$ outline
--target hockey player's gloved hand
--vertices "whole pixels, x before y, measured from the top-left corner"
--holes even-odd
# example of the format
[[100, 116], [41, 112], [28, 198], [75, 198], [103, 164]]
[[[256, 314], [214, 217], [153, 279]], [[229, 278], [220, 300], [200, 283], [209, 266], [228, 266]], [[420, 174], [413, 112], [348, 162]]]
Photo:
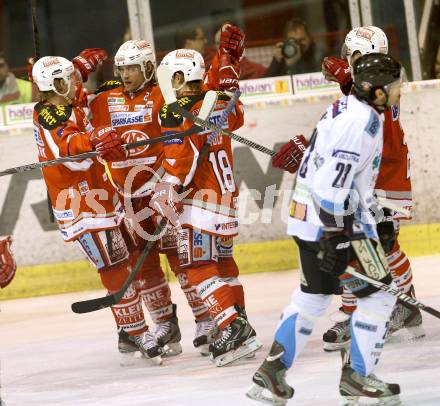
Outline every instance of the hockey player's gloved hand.
[[14, 276], [16, 271], [16, 263], [13, 256], [11, 248], [12, 238], [9, 236], [0, 240], [0, 287], [4, 288], [10, 283]]
[[281, 169], [285, 170], [291, 173], [295, 173], [298, 169], [300, 165], [304, 152], [308, 144], [308, 142], [303, 135], [296, 135], [287, 143], [283, 145], [280, 149], [272, 158], [272, 167]]
[[322, 68], [322, 72], [326, 79], [331, 81], [335, 81], [339, 83], [342, 92], [346, 95], [350, 92], [352, 85], [352, 77], [348, 62], [343, 59], [338, 58], [334, 57], [327, 57], [323, 59]]
[[238, 61], [242, 58], [244, 51], [245, 47], [244, 43], [245, 39], [245, 34], [239, 27], [235, 26], [230, 23], [224, 23], [221, 28], [219, 50], [221, 55], [222, 54], [226, 53], [230, 55]]
[[98, 48], [87, 48], [82, 51], [79, 55], [73, 58], [72, 62], [77, 70], [80, 72], [83, 82], [86, 82], [90, 73], [94, 72], [97, 69], [98, 65], [108, 58], [108, 54], [104, 49]]
[[320, 251], [318, 255], [319, 264], [319, 268], [321, 271], [331, 273], [336, 276], [342, 275], [348, 265], [355, 257], [348, 237], [341, 231], [329, 232], [325, 232], [319, 243], [320, 245]]
[[156, 211], [161, 217], [168, 219], [173, 226], [180, 226], [179, 217], [183, 210], [183, 199], [186, 194], [185, 193], [181, 194], [178, 193], [179, 186], [166, 182], [159, 182], [161, 183], [156, 183], [149, 204], [150, 208]]
[[90, 142], [100, 157], [105, 160], [112, 161], [116, 161], [125, 160], [127, 156], [127, 151], [125, 151], [123, 147], [123, 143], [120, 137], [112, 127], [102, 126], [97, 126], [92, 132], [90, 136]]
[[228, 54], [223, 54], [219, 56], [218, 84], [218, 87], [220, 90], [233, 92], [237, 90], [239, 87], [240, 65], [237, 59]]
[[377, 232], [379, 236], [380, 242], [386, 254], [390, 253], [395, 243], [396, 239], [396, 232], [391, 211], [388, 209], [383, 209], [385, 216], [381, 222], [377, 224]]

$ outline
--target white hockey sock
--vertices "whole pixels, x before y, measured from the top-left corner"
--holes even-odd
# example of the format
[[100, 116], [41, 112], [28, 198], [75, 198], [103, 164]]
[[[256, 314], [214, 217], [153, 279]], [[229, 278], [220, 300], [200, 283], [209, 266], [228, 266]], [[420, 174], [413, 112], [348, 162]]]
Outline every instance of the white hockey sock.
[[284, 353], [281, 360], [286, 367], [290, 368], [298, 355], [303, 350], [309, 339], [316, 319], [322, 315], [330, 303], [332, 297], [328, 295], [303, 293], [300, 289], [296, 289], [292, 296], [292, 302], [284, 309], [276, 330], [275, 336], [275, 340], [284, 347]]
[[350, 327], [352, 340], [351, 345], [352, 366], [355, 371], [364, 376], [367, 376], [372, 373], [378, 362], [382, 352], [389, 319], [396, 301], [395, 297], [382, 291], [379, 291], [367, 297], [358, 299], [358, 306], [351, 318]]

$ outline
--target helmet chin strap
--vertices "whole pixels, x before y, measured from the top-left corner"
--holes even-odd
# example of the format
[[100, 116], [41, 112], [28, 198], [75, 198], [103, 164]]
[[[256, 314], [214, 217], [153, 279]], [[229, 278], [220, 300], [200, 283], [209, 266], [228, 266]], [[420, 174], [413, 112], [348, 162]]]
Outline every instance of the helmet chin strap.
[[[73, 100], [69, 97], [67, 96], [69, 93], [71, 89], [71, 84], [70, 79], [67, 83], [67, 91], [63, 93], [62, 93], [58, 91], [54, 85], [54, 92], [58, 95], [67, 99], [70, 104]], [[63, 80], [65, 82], [66, 82], [64, 78]]]

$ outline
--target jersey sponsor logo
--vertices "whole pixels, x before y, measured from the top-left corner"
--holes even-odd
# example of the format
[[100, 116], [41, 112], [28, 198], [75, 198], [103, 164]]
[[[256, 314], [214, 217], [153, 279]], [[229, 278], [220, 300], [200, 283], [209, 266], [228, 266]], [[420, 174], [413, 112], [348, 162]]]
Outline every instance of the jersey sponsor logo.
[[78, 186], [80, 194], [84, 196], [90, 192], [89, 186], [87, 181], [82, 181], [78, 183]]
[[374, 170], [378, 168], [379, 168], [381, 161], [381, 155], [379, 154], [380, 155], [376, 155], [373, 160], [372, 165], [372, 169]]
[[340, 114], [347, 109], [347, 99], [348, 98], [344, 97], [340, 99], [339, 99], [333, 103], [332, 112], [332, 117], [334, 118], [338, 115]]
[[58, 105], [52, 106], [54, 105], [45, 105], [39, 112], [39, 117], [38, 122], [44, 127], [48, 129], [54, 129], [62, 123], [68, 120], [72, 112], [72, 108], [70, 106]]
[[352, 151], [338, 149], [334, 149], [332, 153], [332, 157], [334, 157], [349, 161], [359, 162], [360, 156], [361, 155], [357, 153]]
[[108, 107], [108, 111], [110, 112], [114, 112], [127, 111], [129, 110], [129, 105], [111, 105]]
[[377, 331], [377, 325], [372, 325], [364, 322], [358, 321], [355, 322], [355, 327], [368, 331], [375, 332]]
[[211, 259], [210, 240], [211, 240], [210, 236], [202, 233], [198, 233], [193, 230], [193, 242], [192, 257], [194, 261], [207, 261]]
[[215, 223], [215, 227], [216, 231], [222, 230], [222, 231], [234, 229], [234, 228], [238, 227], [238, 222], [237, 220], [226, 223], [216, 224]]
[[125, 98], [123, 97], [108, 97], [107, 100], [107, 104], [110, 105], [121, 104], [125, 104]]
[[[126, 143], [132, 143], [140, 141], [145, 141], [149, 139], [149, 136], [143, 132], [138, 130], [128, 130], [121, 135], [122, 140]], [[149, 147], [149, 145], [146, 145], [135, 148], [129, 150], [129, 156], [136, 156], [141, 154], [145, 152]]]
[[69, 209], [70, 210], [64, 210], [60, 211], [53, 209], [53, 211], [55, 219], [63, 221], [64, 220], [69, 220], [74, 218], [73, 210]]
[[377, 134], [379, 130], [380, 126], [380, 122], [378, 116], [373, 112], [371, 112], [369, 122], [368, 121], [365, 131], [369, 134], [374, 138]]
[[40, 147], [44, 147], [45, 145], [43, 140], [40, 134], [39, 130], [39, 126], [34, 122], [34, 134], [35, 140], [38, 146]]
[[399, 106], [396, 104], [395, 104], [391, 107], [391, 111], [392, 119], [393, 121], [397, 121], [399, 118]]
[[145, 123], [152, 122], [151, 109], [146, 109], [141, 112], [137, 112], [117, 113], [111, 114], [112, 127], [119, 127], [136, 124], [140, 124]]

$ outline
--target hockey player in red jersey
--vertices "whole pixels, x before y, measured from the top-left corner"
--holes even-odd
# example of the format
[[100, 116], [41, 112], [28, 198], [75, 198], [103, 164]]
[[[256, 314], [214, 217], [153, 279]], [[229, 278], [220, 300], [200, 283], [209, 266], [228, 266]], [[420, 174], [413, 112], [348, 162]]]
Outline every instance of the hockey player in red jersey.
[[[210, 145], [206, 157], [198, 158], [205, 143], [211, 132], [205, 132], [181, 139], [175, 139], [165, 143], [163, 167], [165, 172], [149, 204], [161, 214], [166, 213], [168, 217], [172, 216], [178, 228], [178, 248], [180, 267], [186, 271], [190, 283], [195, 286], [221, 331], [221, 336], [209, 346], [211, 358], [219, 366], [227, 364], [254, 352], [262, 346], [255, 338], [255, 332], [237, 305], [244, 300], [236, 297], [244, 293], [234, 290], [224, 274], [218, 261], [219, 250], [223, 249], [222, 242], [232, 239], [238, 232], [237, 201], [238, 189], [234, 179], [231, 140], [218, 134]], [[205, 71], [203, 59], [198, 52], [186, 49], [180, 49], [171, 52], [165, 56], [161, 64], [167, 67], [172, 77], [172, 84], [181, 106], [194, 114], [199, 111], [204, 95], [201, 89], [201, 84]], [[183, 132], [192, 126], [192, 122], [172, 112], [165, 103], [160, 112], [161, 127], [164, 134]], [[228, 117], [227, 126], [228, 130], [235, 130], [243, 125], [243, 112], [240, 102]], [[225, 93], [221, 92], [209, 120], [216, 121], [220, 118], [229, 98]], [[180, 201], [177, 191], [182, 184], [186, 189], [184, 200]]]
[[[90, 261], [98, 270], [103, 285], [111, 292], [119, 290], [127, 278], [130, 271], [127, 230], [122, 225], [121, 209], [116, 192], [108, 181], [103, 166], [95, 159], [87, 159], [44, 168], [43, 175], [52, 202], [54, 215], [63, 238], [67, 242], [76, 241]], [[98, 127], [93, 129], [82, 108], [73, 106], [78, 89], [81, 85], [73, 64], [64, 58], [55, 56], [47, 56], [37, 60], [32, 69], [33, 80], [40, 91], [40, 101], [34, 108], [34, 133], [40, 162], [66, 156], [96, 150], [101, 158], [114, 161], [126, 159], [126, 153], [118, 136], [111, 127]], [[137, 290], [132, 286], [126, 292], [120, 302], [111, 307], [117, 326], [131, 337], [139, 350], [156, 364], [161, 364], [162, 348], [158, 345], [153, 334], [148, 330]]]
[[17, 266], [11, 249], [12, 239], [13, 238], [10, 236], [0, 238], [0, 288], [4, 288], [10, 284], [15, 275]]

